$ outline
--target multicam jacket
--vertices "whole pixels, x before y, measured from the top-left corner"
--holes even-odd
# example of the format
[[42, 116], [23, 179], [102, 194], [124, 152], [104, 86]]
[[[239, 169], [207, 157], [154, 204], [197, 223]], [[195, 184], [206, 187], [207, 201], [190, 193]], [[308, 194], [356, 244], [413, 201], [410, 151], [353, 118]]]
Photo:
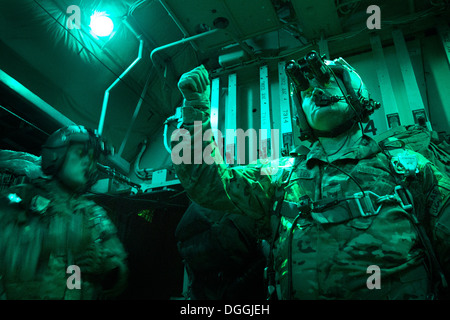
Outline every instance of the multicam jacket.
[[[104, 209], [82, 195], [67, 194], [54, 180], [38, 179], [32, 183], [14, 186], [2, 192], [0, 196], [0, 292], [1, 299], [47, 299], [86, 300], [111, 297], [121, 292], [125, 287], [127, 274], [126, 253], [116, 234], [116, 228], [109, 219]], [[80, 273], [81, 286], [77, 288], [72, 287], [74, 282], [69, 279], [73, 271], [67, 272], [70, 265], [78, 265]], [[72, 286], [68, 287], [68, 280]]]
[[[274, 267], [279, 285], [279, 299], [424, 299], [429, 297], [431, 284], [427, 270], [429, 266], [425, 251], [417, 231], [417, 222], [408, 206], [395, 195], [400, 182], [414, 191], [414, 209], [423, 222], [447, 278], [450, 274], [450, 211], [449, 206], [450, 180], [428, 161], [417, 153], [418, 171], [414, 179], [406, 180], [390, 168], [390, 159], [370, 137], [363, 136], [359, 143], [328, 158], [319, 144], [315, 144], [306, 156], [298, 155], [276, 161], [276, 168], [273, 163], [247, 165], [242, 167], [226, 167], [216, 148], [211, 148], [215, 163], [181, 163], [174, 166], [183, 186], [194, 201], [205, 207], [244, 214], [254, 218], [258, 226], [255, 231], [260, 238], [270, 239], [271, 235], [276, 235], [274, 250]], [[195, 143], [203, 140], [200, 135], [209, 128], [208, 110], [199, 106], [184, 108], [182, 130], [177, 132], [179, 136], [173, 136], [172, 146], [180, 144], [184, 151], [196, 152]], [[363, 202], [355, 199], [363, 191], [371, 191], [372, 212], [368, 215]], [[373, 266], [379, 268], [378, 288], [370, 285]], [[285, 191], [279, 216], [273, 215], [281, 189]], [[305, 199], [309, 199], [323, 210], [305, 210]], [[194, 120], [202, 120], [202, 130], [193, 127]], [[209, 150], [205, 141], [202, 150]], [[279, 228], [270, 228], [279, 223]]]

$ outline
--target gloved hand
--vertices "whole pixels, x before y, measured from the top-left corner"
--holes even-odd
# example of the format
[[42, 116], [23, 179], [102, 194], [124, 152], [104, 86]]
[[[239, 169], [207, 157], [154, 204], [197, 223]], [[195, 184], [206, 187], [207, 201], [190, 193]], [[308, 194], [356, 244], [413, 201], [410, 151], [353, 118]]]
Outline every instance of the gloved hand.
[[178, 83], [178, 87], [182, 94], [185, 100], [185, 106], [202, 107], [207, 107], [209, 110], [210, 102], [210, 82], [208, 72], [204, 66], [201, 65], [182, 75]]

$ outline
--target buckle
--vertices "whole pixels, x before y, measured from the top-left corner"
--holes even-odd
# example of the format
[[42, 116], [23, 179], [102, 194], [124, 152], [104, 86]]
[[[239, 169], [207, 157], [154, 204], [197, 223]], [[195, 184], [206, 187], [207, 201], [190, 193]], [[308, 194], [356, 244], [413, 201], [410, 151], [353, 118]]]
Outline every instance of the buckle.
[[[335, 223], [350, 218], [373, 216], [378, 214], [385, 203], [390, 203], [398, 205], [407, 212], [412, 211], [413, 207], [412, 197], [408, 190], [399, 185], [394, 188], [394, 193], [390, 195], [381, 196], [371, 191], [367, 191], [355, 193], [351, 196], [343, 199], [331, 199], [333, 200], [324, 199], [312, 203], [311, 209], [311, 200], [306, 196], [302, 197], [298, 203], [297, 208], [301, 213], [312, 214], [314, 219], [321, 223]], [[343, 206], [335, 207], [342, 202], [347, 202], [347, 207]], [[294, 217], [292, 215], [282, 214], [284, 216]]]
[[[410, 194], [405, 188], [399, 185], [394, 188], [394, 194], [392, 195], [380, 196], [371, 191], [367, 191], [356, 193], [354, 194], [352, 199], [348, 200], [353, 202], [358, 211], [361, 216], [366, 216], [375, 215], [379, 213], [384, 202], [391, 202], [399, 204], [404, 211], [411, 211], [413, 208], [413, 202]], [[375, 200], [371, 200], [374, 196]]]
[[364, 193], [362, 192], [356, 193], [353, 195], [354, 199], [349, 199], [349, 201], [353, 201], [361, 216], [366, 216], [377, 215], [381, 209], [381, 204], [375, 209], [374, 202], [372, 200], [371, 195], [375, 197], [376, 197], [375, 205], [376, 204], [378, 204], [378, 199], [382, 197], [379, 196], [371, 191], [364, 191]]
[[413, 209], [413, 204], [410, 193], [403, 187], [399, 185], [394, 188], [394, 194], [397, 198], [401, 206], [404, 210], [409, 211]]

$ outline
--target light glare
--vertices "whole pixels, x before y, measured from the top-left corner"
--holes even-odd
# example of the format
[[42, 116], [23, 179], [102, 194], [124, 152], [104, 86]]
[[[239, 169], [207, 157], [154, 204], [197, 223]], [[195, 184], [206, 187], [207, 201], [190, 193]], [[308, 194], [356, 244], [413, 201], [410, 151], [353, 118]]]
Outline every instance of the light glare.
[[105, 37], [110, 36], [113, 31], [114, 27], [114, 24], [112, 20], [103, 12], [95, 12], [91, 17], [90, 24], [91, 32], [95, 35], [99, 37]]

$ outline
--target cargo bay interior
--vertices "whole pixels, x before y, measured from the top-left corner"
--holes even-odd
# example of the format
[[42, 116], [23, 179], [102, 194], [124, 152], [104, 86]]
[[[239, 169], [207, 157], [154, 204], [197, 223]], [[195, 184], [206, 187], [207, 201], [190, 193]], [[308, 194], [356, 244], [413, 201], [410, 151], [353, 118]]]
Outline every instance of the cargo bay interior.
[[[283, 69], [287, 60], [298, 59], [313, 49], [329, 59], [342, 57], [360, 72], [374, 99], [382, 104], [364, 130], [368, 135], [377, 135], [389, 129], [388, 116], [397, 115], [402, 125], [411, 125], [418, 121], [416, 115], [425, 113], [427, 126], [448, 139], [450, 116], [450, 51], [449, 4], [447, 0], [248, 0], [194, 0], [188, 1], [166, 0], [97, 0], [5, 0], [0, 2], [0, 149], [26, 153], [39, 157], [41, 146], [50, 133], [65, 125], [78, 124], [95, 129], [115, 147], [116, 153], [103, 164], [110, 168], [93, 188], [95, 201], [107, 209], [129, 254], [130, 285], [121, 298], [144, 299], [182, 298], [185, 282], [184, 268], [177, 249], [175, 230], [190, 201], [173, 171], [169, 145], [170, 135], [176, 127], [182, 98], [176, 84], [182, 74], [201, 64], [209, 70], [211, 81], [212, 122], [224, 133], [226, 129], [281, 128], [279, 153], [284, 154], [300, 143], [289, 97], [289, 84]], [[94, 13], [111, 18], [111, 34], [95, 34], [90, 18]], [[21, 181], [21, 177], [2, 169], [2, 188]]]

